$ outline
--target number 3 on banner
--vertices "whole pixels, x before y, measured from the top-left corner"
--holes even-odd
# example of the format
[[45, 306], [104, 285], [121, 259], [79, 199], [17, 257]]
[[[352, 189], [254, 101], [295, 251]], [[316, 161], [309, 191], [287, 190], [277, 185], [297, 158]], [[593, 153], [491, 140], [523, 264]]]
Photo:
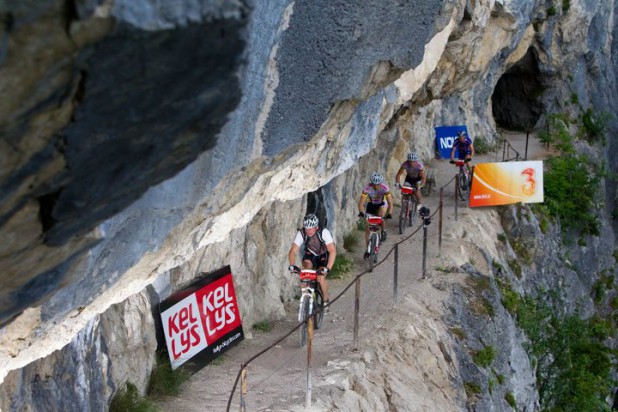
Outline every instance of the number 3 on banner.
[[527, 176], [525, 182], [521, 187], [523, 194], [530, 196], [534, 194], [536, 190], [536, 186], [535, 171], [533, 168], [526, 168], [520, 175]]

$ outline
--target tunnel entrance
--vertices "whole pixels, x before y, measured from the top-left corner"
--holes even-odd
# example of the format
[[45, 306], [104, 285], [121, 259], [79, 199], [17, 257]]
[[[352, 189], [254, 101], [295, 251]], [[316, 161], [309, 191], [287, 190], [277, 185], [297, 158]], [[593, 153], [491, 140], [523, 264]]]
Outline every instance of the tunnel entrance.
[[541, 96], [545, 88], [538, 64], [536, 53], [533, 48], [529, 48], [524, 57], [504, 73], [497, 83], [492, 96], [492, 107], [494, 119], [497, 125], [504, 128], [515, 130], [525, 130], [535, 126], [542, 112]]

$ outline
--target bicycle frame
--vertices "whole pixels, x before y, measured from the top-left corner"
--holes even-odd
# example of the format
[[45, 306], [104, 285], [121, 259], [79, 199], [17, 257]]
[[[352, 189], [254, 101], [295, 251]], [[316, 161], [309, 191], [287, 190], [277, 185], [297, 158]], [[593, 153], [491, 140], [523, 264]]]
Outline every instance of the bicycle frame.
[[303, 304], [307, 298], [309, 301], [309, 316], [311, 316], [313, 309], [314, 293], [317, 286], [317, 271], [309, 269], [302, 269], [300, 273], [301, 289], [301, 296], [299, 302], [299, 309], [298, 318], [299, 322], [305, 320], [302, 312]]
[[401, 210], [399, 218], [399, 234], [403, 234], [404, 228], [407, 224], [412, 227], [415, 215], [415, 211], [416, 199], [414, 195], [416, 190], [418, 190], [418, 188], [405, 185], [401, 187], [402, 201]]
[[379, 252], [380, 242], [380, 233], [382, 229], [381, 225], [383, 220], [381, 216], [373, 216], [369, 215], [371, 216], [367, 216], [367, 223], [369, 227], [370, 232], [368, 245], [367, 247], [367, 251], [370, 255], [370, 271], [372, 271], [375, 263], [377, 263], [377, 256]]

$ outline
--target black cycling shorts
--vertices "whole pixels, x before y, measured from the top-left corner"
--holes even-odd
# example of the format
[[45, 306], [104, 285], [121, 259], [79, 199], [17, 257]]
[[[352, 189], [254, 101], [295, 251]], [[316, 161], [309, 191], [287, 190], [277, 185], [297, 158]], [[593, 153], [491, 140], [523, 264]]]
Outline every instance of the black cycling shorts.
[[416, 178], [411, 177], [407, 175], [406, 174], [405, 182], [410, 184], [410, 186], [415, 187], [417, 182], [421, 182], [422, 181], [422, 177], [421, 176], [417, 176]]
[[370, 202], [370, 203], [367, 204], [365, 213], [372, 215], [378, 216], [379, 214], [378, 212], [380, 208], [381, 208], [386, 204], [383, 202], [379, 204], [375, 204]]
[[314, 269], [316, 269], [320, 267], [325, 267], [327, 266], [328, 258], [329, 253], [325, 253], [321, 255], [315, 255], [306, 249], [305, 252], [303, 256], [303, 261], [307, 260], [311, 261]]

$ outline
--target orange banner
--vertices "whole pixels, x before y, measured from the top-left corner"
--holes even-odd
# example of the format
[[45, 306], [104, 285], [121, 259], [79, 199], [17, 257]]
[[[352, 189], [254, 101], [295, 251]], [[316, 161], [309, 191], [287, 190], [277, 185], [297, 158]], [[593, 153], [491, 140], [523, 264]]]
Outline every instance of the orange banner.
[[520, 162], [486, 163], [475, 165], [469, 203], [469, 207], [503, 205], [517, 203], [540, 203], [544, 202], [543, 181], [543, 161], [524, 161]]

